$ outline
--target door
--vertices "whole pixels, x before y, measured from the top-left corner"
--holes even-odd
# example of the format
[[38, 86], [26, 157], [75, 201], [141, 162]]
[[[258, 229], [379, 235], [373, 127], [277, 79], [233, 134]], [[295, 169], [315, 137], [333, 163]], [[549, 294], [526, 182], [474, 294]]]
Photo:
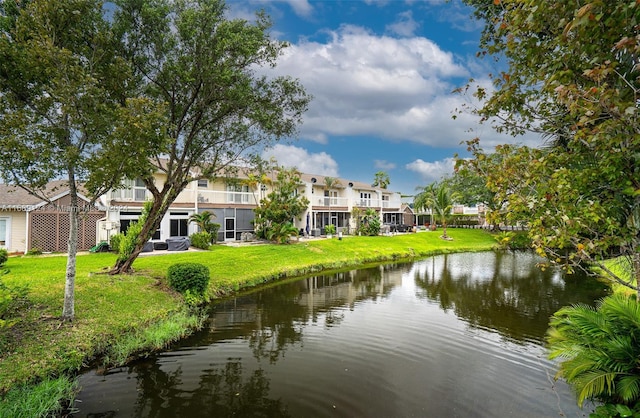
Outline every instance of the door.
[[235, 240], [235, 218], [225, 218], [225, 240]]
[[188, 236], [188, 219], [170, 219], [170, 237], [183, 236]]

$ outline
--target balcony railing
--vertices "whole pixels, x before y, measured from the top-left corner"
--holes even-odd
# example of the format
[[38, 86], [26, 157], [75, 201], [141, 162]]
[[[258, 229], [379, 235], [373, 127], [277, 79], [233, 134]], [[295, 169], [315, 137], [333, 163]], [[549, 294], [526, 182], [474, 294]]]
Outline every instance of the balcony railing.
[[400, 200], [383, 200], [382, 203], [382, 207], [386, 209], [389, 208], [400, 208], [402, 204], [402, 201]]
[[347, 207], [349, 202], [348, 203], [348, 198], [340, 197], [336, 197], [323, 196], [319, 197], [314, 197], [312, 200], [312, 206], [335, 207]]
[[241, 204], [256, 205], [256, 201], [260, 200], [260, 195], [249, 192], [214, 191], [207, 191], [199, 190], [197, 193], [197, 199], [198, 203], [225, 204]]
[[370, 199], [360, 198], [355, 201], [355, 206], [362, 207], [366, 207], [379, 208], [380, 206], [380, 199]]

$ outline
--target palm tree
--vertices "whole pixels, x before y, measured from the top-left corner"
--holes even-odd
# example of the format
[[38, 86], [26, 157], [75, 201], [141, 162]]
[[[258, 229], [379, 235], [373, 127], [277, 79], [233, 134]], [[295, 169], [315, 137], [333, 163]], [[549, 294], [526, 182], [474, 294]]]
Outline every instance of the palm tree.
[[640, 406], [640, 370], [637, 363], [640, 358], [640, 306], [635, 295], [626, 295], [617, 293], [601, 300], [596, 308], [584, 305], [578, 305], [562, 308], [552, 316], [548, 333], [548, 340], [550, 351], [549, 358], [562, 358], [557, 376], [565, 378], [576, 391], [580, 407], [585, 400], [593, 400], [616, 405], [624, 405], [632, 408]]
[[449, 239], [446, 232], [447, 220], [447, 216], [450, 214], [456, 195], [450, 191], [446, 183], [442, 182], [441, 184], [433, 183], [423, 188], [422, 192], [414, 197], [414, 207], [418, 210], [429, 208], [432, 218], [432, 222], [434, 222], [433, 216], [436, 215], [440, 218], [441, 225], [443, 226], [443, 235], [440, 237], [444, 239]]
[[[342, 184], [338, 178], [331, 177], [329, 176], [325, 176], [324, 179], [325, 196], [325, 200], [330, 197], [330, 191], [334, 188], [336, 188], [342, 186]], [[328, 204], [331, 201], [327, 201]], [[329, 206], [329, 204], [326, 205]]]
[[374, 177], [374, 181], [372, 184], [373, 187], [379, 187], [383, 189], [387, 189], [387, 187], [390, 183], [390, 179], [388, 174], [383, 171], [379, 171], [375, 173]]
[[424, 187], [419, 187], [415, 189], [420, 192], [414, 196], [414, 209], [417, 211], [428, 210], [430, 214], [430, 222], [435, 225], [433, 217], [434, 210], [433, 212], [435, 189], [437, 183], [434, 182]]
[[433, 196], [432, 207], [436, 214], [440, 217], [443, 228], [443, 235], [440, 237], [444, 239], [450, 239], [447, 235], [446, 229], [447, 223], [447, 217], [450, 213], [453, 206], [454, 201], [454, 197], [449, 188], [443, 182], [436, 187], [435, 192]]
[[330, 177], [331, 176], [326, 176], [324, 177], [325, 189], [327, 190], [331, 190], [338, 187], [342, 185], [342, 184], [338, 178]]
[[196, 213], [192, 214], [189, 218], [189, 222], [194, 223], [198, 226], [200, 231], [208, 232], [211, 233], [215, 224], [211, 220], [217, 216], [211, 212], [207, 211], [204, 211], [200, 213]]

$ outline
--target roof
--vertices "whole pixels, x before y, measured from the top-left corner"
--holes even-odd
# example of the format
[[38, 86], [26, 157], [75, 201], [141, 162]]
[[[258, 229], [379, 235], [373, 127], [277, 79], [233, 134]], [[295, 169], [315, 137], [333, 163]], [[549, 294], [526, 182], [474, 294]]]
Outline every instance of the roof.
[[[0, 210], [5, 209], [22, 210], [26, 211], [31, 210], [35, 207], [47, 203], [43, 199], [32, 194], [20, 187], [0, 183]], [[41, 193], [50, 200], [56, 200], [69, 193], [68, 182], [65, 180], [57, 180], [47, 183]], [[84, 199], [83, 195], [79, 197]]]

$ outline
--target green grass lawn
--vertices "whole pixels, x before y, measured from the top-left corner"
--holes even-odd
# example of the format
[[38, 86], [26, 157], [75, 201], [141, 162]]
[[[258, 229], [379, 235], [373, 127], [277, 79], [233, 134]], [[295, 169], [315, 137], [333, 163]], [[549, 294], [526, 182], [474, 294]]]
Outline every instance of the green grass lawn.
[[72, 323], [62, 323], [57, 319], [61, 316], [66, 260], [65, 256], [11, 257], [4, 267], [10, 272], [1, 278], [8, 286], [25, 285], [29, 287], [30, 307], [24, 313], [24, 320], [10, 332], [0, 336], [0, 394], [17, 385], [34, 382], [42, 378], [77, 371], [125, 335], [161, 322], [184, 308], [182, 299], [166, 289], [165, 277], [168, 266], [178, 262], [195, 262], [207, 265], [211, 273], [210, 292], [212, 296], [225, 294], [279, 278], [305, 274], [320, 270], [337, 269], [373, 262], [422, 257], [436, 253], [486, 250], [494, 247], [496, 242], [492, 235], [482, 230], [450, 229], [451, 242], [440, 239], [441, 231], [391, 236], [365, 237], [346, 236], [342, 239], [304, 241], [290, 245], [213, 246], [210, 251], [173, 253], [166, 255], [139, 257], [134, 265], [135, 275], [111, 276], [104, 273], [115, 263], [115, 254], [94, 254], [78, 256], [77, 264], [75, 319]]

